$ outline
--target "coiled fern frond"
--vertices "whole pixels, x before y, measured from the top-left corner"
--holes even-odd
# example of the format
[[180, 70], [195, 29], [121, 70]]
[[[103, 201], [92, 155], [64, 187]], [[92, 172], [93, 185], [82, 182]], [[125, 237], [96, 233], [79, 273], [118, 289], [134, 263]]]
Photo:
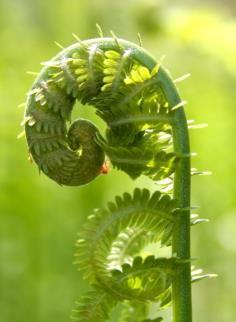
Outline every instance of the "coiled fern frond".
[[[145, 175], [155, 181], [169, 179], [174, 185], [173, 197], [157, 191], [152, 194], [146, 189], [135, 189], [133, 194], [125, 193], [108, 204], [107, 209], [96, 209], [89, 217], [77, 243], [76, 262], [94, 289], [79, 301], [73, 315], [78, 322], [104, 322], [109, 320], [111, 310], [120, 301], [124, 307], [120, 322], [160, 322], [162, 318], [148, 319], [148, 304], [158, 302], [163, 307], [173, 301], [174, 316], [175, 322], [191, 322], [190, 227], [190, 155], [187, 126], [183, 107], [184, 103], [180, 98], [171, 78], [162, 66], [144, 49], [127, 41], [114, 37], [79, 41], [61, 52], [44, 66], [28, 95], [24, 124], [30, 153], [41, 171], [60, 184], [71, 186], [82, 185], [88, 183], [101, 173], [105, 162], [105, 156], [109, 158], [113, 166], [125, 172], [133, 179]], [[107, 124], [106, 136], [102, 136], [96, 126], [87, 120], [79, 119], [70, 124], [71, 113], [76, 100], [94, 107], [97, 113]], [[161, 246], [172, 246], [173, 256], [168, 258], [145, 256], [143, 250], [146, 245], [159, 242]]]

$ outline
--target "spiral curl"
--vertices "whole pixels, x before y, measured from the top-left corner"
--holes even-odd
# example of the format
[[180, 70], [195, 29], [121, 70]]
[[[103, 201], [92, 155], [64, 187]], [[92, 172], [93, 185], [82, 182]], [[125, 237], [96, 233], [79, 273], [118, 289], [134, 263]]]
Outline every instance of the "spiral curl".
[[[27, 106], [25, 116], [25, 130], [30, 152], [38, 166], [45, 174], [60, 184], [67, 185], [81, 185], [87, 183], [100, 174], [102, 165], [104, 161], [104, 152], [108, 156], [115, 167], [124, 171], [134, 178], [144, 174], [156, 180], [166, 177], [173, 172], [176, 159], [171, 146], [171, 131], [169, 119], [170, 107], [161, 88], [157, 77], [160, 66], [156, 63], [151, 69], [140, 63], [139, 54], [146, 55], [143, 50], [125, 41], [121, 41], [119, 47], [113, 39], [106, 38], [78, 43], [64, 50], [51, 61], [47, 62], [28, 95]], [[83, 104], [89, 104], [96, 108], [96, 112], [107, 124], [106, 138], [102, 137], [98, 130], [92, 124], [85, 120], [77, 121], [68, 130], [72, 109], [76, 99]], [[77, 140], [76, 149], [70, 143]], [[71, 137], [76, 133], [77, 139]]]

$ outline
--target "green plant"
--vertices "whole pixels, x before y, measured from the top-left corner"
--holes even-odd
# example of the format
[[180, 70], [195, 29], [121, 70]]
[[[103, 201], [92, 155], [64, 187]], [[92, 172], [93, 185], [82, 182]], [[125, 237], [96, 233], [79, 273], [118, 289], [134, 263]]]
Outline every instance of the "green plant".
[[[174, 322], [191, 322], [191, 317], [190, 216], [190, 156], [188, 128], [183, 108], [184, 102], [180, 98], [174, 83], [166, 70], [149, 53], [139, 46], [114, 36], [110, 38], [100, 38], [84, 41], [80, 41], [65, 49], [45, 65], [29, 93], [24, 121], [26, 134], [30, 153], [41, 171], [60, 184], [72, 186], [86, 184], [101, 173], [106, 154], [115, 168], [125, 171], [133, 180], [143, 174], [155, 181], [169, 180], [169, 193], [157, 191], [151, 195], [147, 189], [135, 189], [132, 195], [126, 193], [109, 204], [107, 209], [98, 209], [89, 217], [78, 241], [77, 261], [81, 270], [94, 288], [78, 304], [74, 316], [78, 321], [97, 322], [108, 321], [111, 309], [120, 301], [124, 305], [121, 321], [160, 321], [161, 317], [151, 320], [147, 318], [149, 304], [159, 302], [161, 308], [172, 303]], [[108, 127], [104, 138], [92, 123], [86, 120], [77, 120], [67, 129], [74, 103], [77, 98], [83, 104], [94, 105], [97, 114], [105, 121]], [[172, 247], [172, 257], [168, 258], [142, 257], [142, 249], [148, 244], [153, 242]], [[205, 277], [195, 275], [194, 281]]]

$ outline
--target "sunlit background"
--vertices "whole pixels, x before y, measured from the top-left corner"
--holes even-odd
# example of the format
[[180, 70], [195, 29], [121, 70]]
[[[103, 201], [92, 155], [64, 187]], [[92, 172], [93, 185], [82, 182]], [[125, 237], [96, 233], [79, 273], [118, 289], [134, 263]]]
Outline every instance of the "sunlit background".
[[[71, 33], [76, 33], [82, 39], [97, 37], [95, 24], [99, 23], [107, 36], [111, 28], [119, 37], [138, 43], [137, 32], [141, 34], [144, 47], [159, 59], [165, 54], [164, 64], [175, 78], [190, 72], [192, 77], [178, 85], [183, 99], [188, 101], [186, 112], [189, 119], [195, 119], [197, 123], [208, 123], [210, 127], [199, 130], [191, 130], [192, 150], [199, 154], [193, 159], [193, 166], [201, 170], [211, 170], [214, 175], [205, 177], [194, 177], [192, 187], [192, 205], [200, 205], [199, 212], [201, 216], [209, 218], [211, 222], [194, 227], [192, 231], [192, 256], [198, 259], [194, 265], [203, 267], [205, 272], [219, 274], [218, 278], [203, 281], [193, 286], [194, 322], [232, 322], [236, 320], [235, 292], [236, 286], [235, 270], [236, 262], [236, 157], [234, 151], [236, 143], [236, 6], [235, 1], [184, 0], [180, 1], [136, 0], [115, 1], [104, 0], [0, 0], [0, 208], [0, 322], [67, 322], [75, 302], [88, 287], [72, 262], [77, 234], [84, 220], [93, 208], [103, 206], [117, 194], [127, 191], [132, 191], [135, 186], [155, 188], [147, 179], [141, 178], [134, 182], [125, 174], [114, 170], [82, 188], [61, 187], [43, 175], [39, 176], [36, 166], [27, 162], [27, 147], [24, 139], [16, 140], [17, 134], [21, 132], [20, 124], [24, 109], [16, 107], [23, 102], [34, 78], [25, 71], [40, 71], [40, 62], [48, 60], [60, 50], [54, 43], [54, 39], [65, 46], [75, 42]], [[91, 108], [85, 109], [79, 107], [78, 114], [98, 122]]]

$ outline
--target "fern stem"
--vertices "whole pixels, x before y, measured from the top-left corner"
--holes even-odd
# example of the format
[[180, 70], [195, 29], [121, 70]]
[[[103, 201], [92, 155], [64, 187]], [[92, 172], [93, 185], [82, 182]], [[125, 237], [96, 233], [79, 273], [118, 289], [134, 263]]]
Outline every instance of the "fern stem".
[[[178, 163], [175, 174], [174, 187], [174, 196], [178, 201], [180, 209], [181, 208], [189, 209], [181, 212], [181, 214], [174, 228], [172, 248], [173, 255], [180, 259], [184, 259], [189, 260], [190, 256], [190, 189], [191, 185], [190, 162], [190, 158], [182, 158]], [[191, 322], [192, 320], [191, 280], [191, 272], [190, 261], [179, 266], [178, 271], [174, 278], [172, 286], [173, 310], [173, 322]], [[174, 149], [177, 154], [189, 154], [190, 150], [189, 143], [189, 138], [187, 124], [185, 114], [182, 107], [173, 112], [173, 124], [172, 122], [173, 131]], [[159, 78], [165, 91], [167, 98], [172, 107], [173, 106], [177, 105], [181, 100], [175, 87], [166, 73], [162, 68], [159, 73]]]
[[[183, 211], [177, 223], [173, 233], [173, 240], [172, 251], [178, 258], [190, 260], [190, 209], [189, 211], [190, 203], [190, 181], [191, 177], [190, 172], [190, 158], [183, 158], [179, 163], [175, 173], [174, 196], [179, 202], [179, 206], [188, 209]], [[192, 310], [191, 287], [191, 268], [190, 261], [181, 265], [173, 283], [173, 302], [174, 322], [192, 322]], [[178, 115], [176, 115], [176, 119], [178, 118], [179, 122], [179, 126], [173, 127], [174, 143], [176, 152], [189, 153], [189, 143], [187, 127], [185, 116], [183, 111], [178, 111]]]

